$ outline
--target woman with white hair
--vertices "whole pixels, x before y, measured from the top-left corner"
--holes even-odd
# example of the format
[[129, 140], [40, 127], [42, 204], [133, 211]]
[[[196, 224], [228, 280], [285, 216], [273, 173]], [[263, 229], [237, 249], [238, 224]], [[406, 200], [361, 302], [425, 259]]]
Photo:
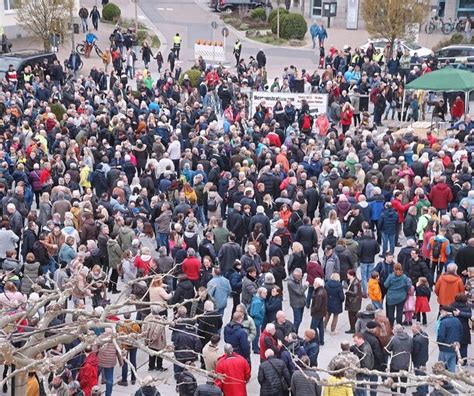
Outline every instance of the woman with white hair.
[[321, 231], [324, 238], [328, 236], [329, 230], [332, 229], [334, 230], [334, 235], [336, 238], [340, 238], [343, 236], [341, 223], [339, 219], [337, 218], [337, 214], [336, 210], [330, 210], [329, 213], [328, 218], [324, 219], [324, 220], [321, 227]]

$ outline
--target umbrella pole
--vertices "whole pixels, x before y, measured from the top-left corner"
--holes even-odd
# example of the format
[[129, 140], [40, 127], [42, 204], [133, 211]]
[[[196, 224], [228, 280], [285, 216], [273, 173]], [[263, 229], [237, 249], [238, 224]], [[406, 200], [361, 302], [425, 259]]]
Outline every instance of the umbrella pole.
[[405, 103], [406, 99], [405, 100], [406, 94], [406, 76], [404, 76], [403, 94], [402, 103], [402, 110], [401, 119], [401, 123], [400, 127], [402, 127], [403, 124], [406, 119]]
[[466, 91], [465, 94], [465, 114], [469, 114], [469, 101], [470, 91]]

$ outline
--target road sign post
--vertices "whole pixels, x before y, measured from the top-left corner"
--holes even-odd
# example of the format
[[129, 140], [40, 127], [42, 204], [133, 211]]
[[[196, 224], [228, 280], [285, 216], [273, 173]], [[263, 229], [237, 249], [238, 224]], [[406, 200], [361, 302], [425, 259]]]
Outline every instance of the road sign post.
[[221, 33], [223, 37], [223, 42], [224, 54], [224, 58], [226, 55], [227, 38], [229, 35], [229, 29], [227, 27], [223, 27]]
[[212, 41], [213, 52], [212, 57], [212, 61], [215, 62], [215, 30], [217, 29], [217, 25], [218, 26], [216, 21], [212, 21], [211, 23]]

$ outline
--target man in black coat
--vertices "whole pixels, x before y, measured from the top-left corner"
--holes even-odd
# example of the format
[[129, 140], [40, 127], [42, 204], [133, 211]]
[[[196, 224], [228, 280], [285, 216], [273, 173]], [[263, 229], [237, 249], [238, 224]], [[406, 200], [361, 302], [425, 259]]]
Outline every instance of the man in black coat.
[[244, 236], [246, 231], [244, 227], [244, 221], [241, 210], [241, 203], [234, 203], [233, 210], [228, 216], [227, 222], [227, 226], [228, 230], [234, 233], [236, 237], [236, 242], [240, 245], [242, 244], [242, 240]]
[[269, 218], [265, 215], [263, 206], [258, 206], [256, 209], [256, 214], [251, 218], [249, 226], [249, 233], [251, 233], [254, 229], [256, 224], [260, 223], [262, 226], [262, 232], [264, 233], [266, 241], [270, 236], [271, 232], [271, 227]]
[[314, 219], [315, 215], [315, 211], [317, 210], [319, 199], [319, 194], [318, 190], [314, 187], [314, 185], [313, 181], [307, 179], [306, 184], [306, 188], [304, 194], [305, 197], [308, 204], [307, 207], [307, 214], [311, 221]]
[[281, 237], [277, 236], [274, 236], [269, 248], [269, 256], [270, 260], [273, 257], [278, 257], [280, 260], [280, 264], [281, 262], [284, 266], [285, 261], [284, 258], [285, 255], [282, 248], [282, 242]]
[[372, 320], [367, 323], [366, 328], [363, 333], [364, 340], [371, 346], [374, 359], [374, 370], [384, 371], [386, 366], [386, 356], [378, 338], [376, 337], [374, 333], [377, 327], [377, 322]]
[[428, 279], [431, 285], [432, 282], [431, 277], [431, 273], [427, 264], [419, 255], [420, 252], [418, 248], [414, 248], [411, 252], [411, 257], [408, 261], [407, 265], [408, 269], [408, 275], [411, 280], [413, 285], [416, 285], [420, 277], [424, 277]]
[[459, 250], [457, 256], [456, 254], [455, 262], [458, 266], [458, 274], [467, 277], [467, 271], [470, 266], [474, 263], [474, 238], [469, 238], [467, 245]]
[[265, 354], [266, 360], [260, 364], [258, 374], [258, 381], [261, 387], [260, 390], [260, 396], [284, 396], [291, 384], [291, 378], [286, 364], [280, 359], [274, 356], [274, 351], [271, 349], [266, 349]]
[[297, 229], [295, 237], [295, 241], [299, 242], [303, 245], [304, 251], [309, 260], [310, 255], [314, 252], [314, 248], [317, 247], [317, 235], [315, 230], [310, 223], [311, 221], [309, 217], [303, 217], [303, 225]]

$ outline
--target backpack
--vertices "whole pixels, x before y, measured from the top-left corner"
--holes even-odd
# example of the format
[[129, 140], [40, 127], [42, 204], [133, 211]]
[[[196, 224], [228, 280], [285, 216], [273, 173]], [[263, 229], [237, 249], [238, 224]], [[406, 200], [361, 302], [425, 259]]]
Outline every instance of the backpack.
[[217, 210], [218, 206], [216, 196], [209, 198], [207, 202], [207, 207], [208, 211], [209, 211], [213, 212]]
[[442, 243], [444, 243], [440, 241], [435, 239], [434, 238], [434, 242], [432, 250], [432, 255], [433, 259], [439, 259], [440, 255], [441, 255]]
[[262, 234], [263, 233], [261, 233], [255, 237], [254, 233], [252, 232], [251, 236], [252, 240], [253, 241], [249, 241], [249, 245], [253, 245], [256, 249], [257, 253], [260, 253], [261, 249], [261, 244], [259, 241], [259, 239]]
[[303, 130], [307, 130], [311, 129], [312, 125], [312, 118], [309, 114], [305, 113], [303, 116], [302, 127]]

